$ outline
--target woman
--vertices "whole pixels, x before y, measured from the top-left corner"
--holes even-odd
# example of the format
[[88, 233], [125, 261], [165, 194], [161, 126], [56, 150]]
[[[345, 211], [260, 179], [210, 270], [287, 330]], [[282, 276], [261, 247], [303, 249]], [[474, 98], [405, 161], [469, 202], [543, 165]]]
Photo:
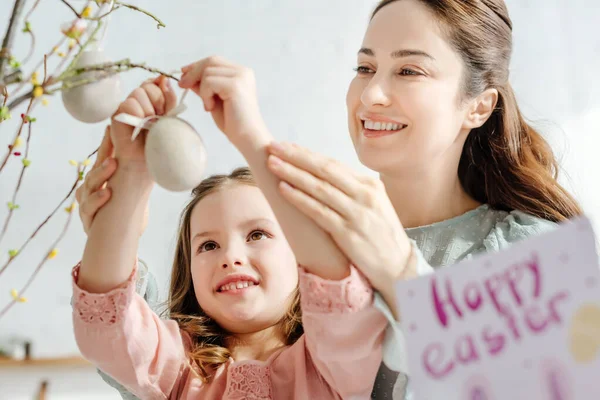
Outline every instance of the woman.
[[[270, 168], [283, 182], [281, 193], [331, 235], [351, 261], [368, 276], [377, 274], [378, 269], [393, 268], [404, 254], [394, 254], [393, 248], [402, 249], [405, 238], [398, 232], [403, 226], [409, 238], [415, 241], [425, 261], [434, 269], [452, 264], [478, 253], [500, 250], [515, 242], [552, 228], [557, 223], [582, 213], [578, 204], [557, 182], [557, 162], [548, 144], [522, 117], [508, 79], [512, 42], [512, 25], [504, 0], [383, 0], [375, 8], [358, 55], [357, 73], [347, 92], [348, 126], [355, 149], [362, 163], [379, 173], [383, 186], [359, 176], [334, 161], [295, 146], [285, 145], [271, 146]], [[406, 398], [406, 376], [396, 377], [403, 368], [399, 344], [388, 331], [384, 361], [374, 387], [373, 398]], [[399, 218], [394, 220], [389, 213], [390, 203]], [[385, 258], [374, 258], [372, 254], [383, 254]]]

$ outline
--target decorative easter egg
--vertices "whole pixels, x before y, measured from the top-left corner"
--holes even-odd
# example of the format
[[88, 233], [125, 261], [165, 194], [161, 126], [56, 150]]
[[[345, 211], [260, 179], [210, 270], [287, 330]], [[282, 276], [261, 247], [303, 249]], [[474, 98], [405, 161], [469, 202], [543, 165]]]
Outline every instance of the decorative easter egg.
[[145, 150], [146, 162], [150, 173], [157, 184], [170, 191], [184, 191], [191, 190], [202, 181], [206, 165], [206, 153], [204, 145], [200, 137], [193, 127], [183, 120], [175, 117], [162, 117], [149, 129], [146, 139]]
[[[122, 100], [121, 89], [121, 83], [119, 75], [115, 74], [97, 81], [70, 89], [65, 87], [62, 91], [62, 100], [65, 107], [71, 116], [80, 121], [86, 123], [98, 123], [111, 117], [117, 109]], [[108, 62], [108, 59], [102, 50], [89, 50], [82, 53], [74, 66], [76, 68], [100, 64]], [[101, 78], [107, 72], [97, 71], [88, 71], [69, 78], [64, 80], [66, 85], [75, 83], [81, 80]]]

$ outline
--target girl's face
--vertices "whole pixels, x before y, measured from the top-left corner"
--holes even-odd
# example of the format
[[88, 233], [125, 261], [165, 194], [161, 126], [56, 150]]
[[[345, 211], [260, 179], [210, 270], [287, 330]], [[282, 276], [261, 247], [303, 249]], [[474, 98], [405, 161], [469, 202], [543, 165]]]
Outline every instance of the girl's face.
[[465, 125], [467, 106], [460, 106], [460, 89], [463, 72], [463, 62], [447, 41], [430, 11], [419, 0], [400, 0], [383, 7], [370, 22], [358, 55], [357, 74], [350, 84], [347, 96], [349, 131], [358, 156], [364, 165], [381, 173], [389, 174], [410, 172], [416, 173], [436, 162], [449, 158], [458, 160], [468, 131]]
[[241, 184], [232, 184], [208, 195], [197, 203], [192, 212], [190, 224], [192, 261], [191, 271], [196, 297], [202, 309], [222, 327], [231, 333], [247, 333], [256, 332], [277, 324], [289, 308], [298, 282], [298, 273], [296, 259], [266, 199], [257, 187]]

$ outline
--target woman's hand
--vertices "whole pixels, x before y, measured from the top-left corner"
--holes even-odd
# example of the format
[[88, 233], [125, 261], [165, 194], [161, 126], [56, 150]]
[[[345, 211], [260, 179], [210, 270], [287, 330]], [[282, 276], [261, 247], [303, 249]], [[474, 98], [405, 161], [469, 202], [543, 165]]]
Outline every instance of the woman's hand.
[[[97, 213], [111, 198], [111, 191], [107, 184], [108, 180], [113, 176], [117, 169], [117, 160], [112, 156], [113, 150], [113, 146], [110, 133], [111, 127], [107, 126], [103, 139], [98, 151], [95, 163], [87, 174], [84, 181], [76, 191], [76, 199], [79, 204], [79, 214], [85, 233], [88, 234], [92, 223]], [[148, 206], [146, 206], [141, 234], [146, 228], [148, 221]]]
[[383, 183], [378, 179], [361, 176], [338, 162], [295, 145], [272, 143], [269, 148], [270, 155], [268, 161], [269, 168], [281, 181], [279, 186], [281, 195], [332, 236], [335, 242], [356, 267], [366, 276], [374, 287], [391, 299], [394, 281], [416, 275], [416, 263], [411, 260], [412, 251], [410, 242], [385, 190]]
[[254, 73], [251, 69], [230, 62], [220, 57], [213, 56], [188, 65], [182, 68], [183, 74], [179, 83], [180, 88], [190, 89], [200, 96], [203, 101], [205, 110], [211, 113], [214, 120], [219, 129], [224, 133], [235, 146], [239, 145], [241, 141], [252, 139], [255, 134], [265, 128], [258, 106]]

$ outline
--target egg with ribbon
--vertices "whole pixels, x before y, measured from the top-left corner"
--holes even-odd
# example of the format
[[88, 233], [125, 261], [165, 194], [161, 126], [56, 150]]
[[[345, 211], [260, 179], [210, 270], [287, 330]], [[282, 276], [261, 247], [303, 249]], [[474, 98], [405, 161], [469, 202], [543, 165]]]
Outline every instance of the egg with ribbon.
[[188, 122], [176, 117], [160, 117], [149, 129], [146, 137], [145, 150], [146, 163], [150, 173], [157, 184], [170, 191], [185, 191], [193, 189], [202, 181], [205, 171], [207, 158], [204, 144], [197, 132]]

